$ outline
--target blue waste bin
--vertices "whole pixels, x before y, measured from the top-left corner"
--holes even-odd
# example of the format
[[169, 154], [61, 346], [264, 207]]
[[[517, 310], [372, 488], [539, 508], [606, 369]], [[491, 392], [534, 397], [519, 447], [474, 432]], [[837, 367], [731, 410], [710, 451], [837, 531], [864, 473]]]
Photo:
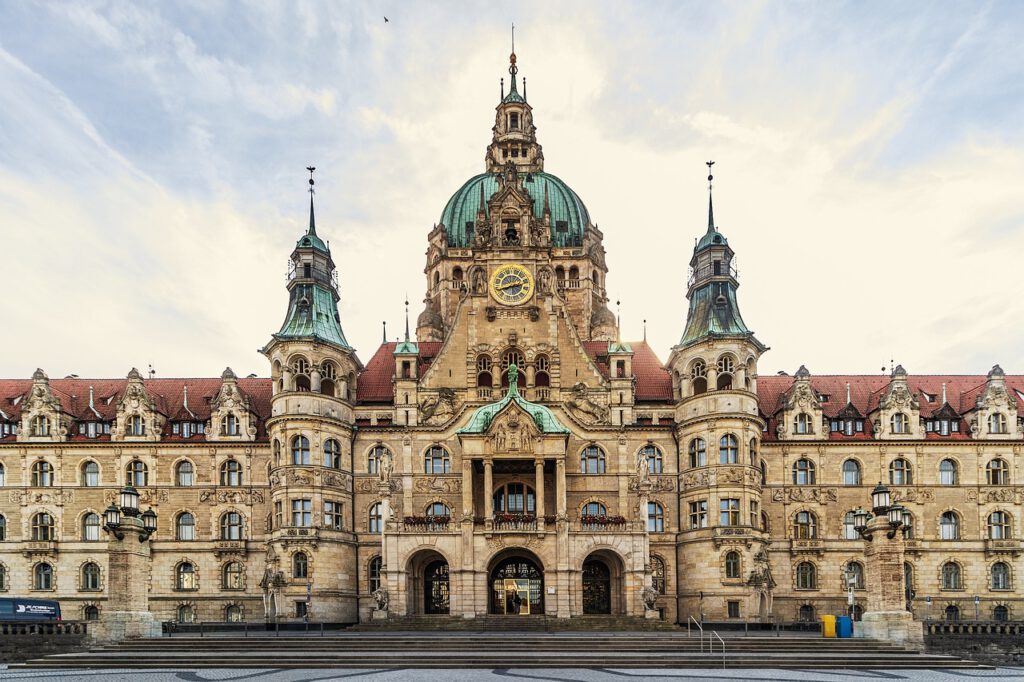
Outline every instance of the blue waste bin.
[[852, 638], [853, 634], [853, 624], [851, 616], [839, 616], [836, 623], [837, 637], [840, 638]]

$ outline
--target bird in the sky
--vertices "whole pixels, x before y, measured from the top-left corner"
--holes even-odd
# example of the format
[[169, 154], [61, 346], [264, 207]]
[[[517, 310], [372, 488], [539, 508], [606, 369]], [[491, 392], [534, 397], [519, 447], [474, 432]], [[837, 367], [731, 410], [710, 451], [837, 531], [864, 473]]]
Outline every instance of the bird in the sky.
[[384, 18], [385, 23], [389, 23], [389, 20], [385, 15]]

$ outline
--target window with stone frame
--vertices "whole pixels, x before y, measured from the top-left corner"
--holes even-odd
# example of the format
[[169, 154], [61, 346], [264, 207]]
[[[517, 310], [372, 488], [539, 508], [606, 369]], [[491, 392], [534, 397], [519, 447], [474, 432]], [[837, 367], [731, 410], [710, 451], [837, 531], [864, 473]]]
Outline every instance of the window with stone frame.
[[194, 608], [188, 604], [178, 605], [176, 612], [176, 618], [178, 623], [191, 623], [195, 621], [195, 615]]
[[951, 486], [958, 485], [958, 468], [956, 462], [951, 459], [944, 459], [940, 462], [939, 471], [939, 479], [940, 485], [947, 486]]
[[244, 517], [240, 512], [234, 511], [228, 511], [221, 516], [220, 523], [220, 539], [227, 541], [238, 541], [243, 539], [244, 535]]
[[1010, 514], [1004, 511], [994, 511], [989, 515], [987, 520], [988, 538], [994, 540], [1012, 539], [1012, 527]]
[[228, 459], [223, 462], [220, 469], [220, 485], [236, 487], [243, 485], [242, 464], [234, 459]]
[[842, 468], [843, 480], [843, 484], [847, 486], [861, 485], [861, 468], [859, 462], [852, 459], [848, 459], [843, 462]]
[[31, 540], [37, 542], [47, 542], [55, 540], [55, 524], [53, 516], [47, 512], [38, 512], [32, 516], [31, 523]]
[[1006, 563], [1001, 561], [993, 564], [990, 570], [990, 589], [995, 590], [1007, 590], [1011, 589], [1010, 578], [1010, 566]]
[[303, 552], [296, 552], [292, 558], [292, 577], [295, 579], [307, 579], [309, 575], [308, 556]]
[[596, 445], [589, 445], [581, 452], [581, 473], [588, 474], [602, 474], [606, 473], [606, 460], [604, 450]]
[[0, 514], [0, 541], [6, 540], [7, 536], [7, 521], [4, 515]]
[[998, 605], [993, 608], [993, 620], [999, 622], [1004, 622], [1009, 620], [1009, 610], [1007, 606], [1003, 605]]
[[818, 535], [818, 525], [816, 516], [813, 512], [807, 511], [799, 511], [794, 516], [794, 524], [793, 526], [794, 538], [800, 540], [817, 539]]
[[738, 442], [736, 437], [732, 434], [726, 434], [720, 438], [719, 459], [719, 464], [737, 464], [739, 459], [738, 454]]
[[192, 463], [186, 460], [178, 463], [175, 467], [175, 484], [180, 487], [189, 487], [193, 485], [194, 479], [194, 467]]
[[903, 413], [896, 413], [891, 416], [890, 423], [891, 434], [905, 434], [909, 433], [910, 427], [910, 422], [908, 416]]
[[798, 613], [798, 620], [801, 622], [814, 622], [816, 621], [814, 605], [804, 604], [800, 606]]
[[373, 533], [379, 533], [382, 531], [384, 522], [383, 515], [383, 509], [381, 501], [372, 505], [368, 511], [368, 532]]
[[190, 541], [195, 539], [195, 517], [189, 512], [182, 512], [177, 515], [175, 526], [176, 526], [176, 539], [180, 541]]
[[652, 444], [648, 444], [641, 448], [641, 452], [647, 461], [648, 469], [651, 474], [659, 474], [663, 473], [663, 458], [661, 450], [656, 446]]
[[87, 460], [81, 465], [82, 479], [82, 485], [86, 487], [98, 487], [100, 482], [100, 472], [99, 465], [95, 461]]
[[0, 563], [0, 592], [7, 591], [8, 587], [8, 580], [7, 567]]
[[692, 393], [695, 395], [706, 393], [708, 389], [707, 380], [707, 367], [703, 360], [695, 360], [691, 366], [690, 372]]
[[54, 485], [54, 470], [53, 465], [44, 460], [40, 460], [33, 463], [31, 470], [31, 487], [50, 487]]
[[[852, 561], [848, 563], [844, 572], [844, 576], [852, 576], [853, 589], [857, 590], [861, 590], [865, 589], [865, 580], [864, 565], [856, 561]], [[847, 582], [845, 586], [849, 586]]]
[[224, 565], [222, 572], [222, 589], [227, 590], [240, 590], [244, 589], [244, 566], [241, 562], [235, 561], [230, 561]]
[[708, 501], [704, 499], [689, 502], [689, 507], [690, 529], [698, 529], [708, 527]]
[[843, 523], [843, 531], [842, 538], [848, 540], [859, 540], [862, 538], [856, 529], [855, 513], [852, 510], [845, 513]]
[[368, 578], [368, 588], [370, 593], [372, 593], [381, 587], [382, 571], [382, 560], [380, 556], [374, 556], [369, 563]]
[[424, 474], [446, 474], [451, 472], [451, 462], [449, 453], [445, 448], [439, 445], [433, 445], [427, 449], [424, 455]]
[[235, 623], [242, 622], [243, 618], [242, 608], [236, 604], [230, 604], [225, 607], [225, 621], [228, 622]]
[[959, 540], [961, 535], [960, 526], [960, 517], [956, 512], [948, 511], [941, 514], [939, 526], [941, 540]]
[[647, 528], [648, 532], [660, 533], [665, 531], [664, 507], [656, 501], [650, 501], [648, 504], [648, 517]]
[[650, 565], [651, 575], [651, 587], [659, 594], [666, 594], [667, 588], [667, 574], [665, 562], [663, 559], [655, 555], [651, 555]]
[[339, 531], [344, 530], [344, 525], [343, 506], [341, 502], [330, 500], [324, 500], [324, 518], [325, 526], [331, 529]]
[[813, 423], [811, 415], [804, 413], [798, 413], [794, 419], [794, 434], [801, 435], [813, 434]]
[[297, 435], [291, 440], [292, 461], [292, 465], [308, 465], [311, 463], [310, 456], [310, 446], [309, 439], [301, 435]]
[[177, 565], [175, 569], [175, 589], [182, 591], [198, 590], [198, 582], [195, 567], [191, 562], [182, 562]]
[[89, 604], [91, 605], [86, 605], [83, 609], [83, 619], [87, 621], [99, 621], [99, 610], [97, 606]]
[[342, 454], [341, 447], [338, 441], [334, 439], [326, 439], [323, 446], [324, 458], [323, 465], [328, 468], [337, 469], [341, 469], [341, 458]]
[[701, 438], [695, 438], [690, 440], [689, 445], [690, 468], [702, 467], [707, 465], [707, 450], [705, 441]]
[[741, 501], [737, 498], [724, 498], [720, 500], [720, 526], [736, 526], [740, 525], [740, 510], [739, 505]]
[[1005, 460], [998, 458], [989, 461], [986, 467], [986, 480], [989, 485], [998, 485], [1002, 486], [1010, 484], [1009, 466]]
[[54, 589], [54, 569], [49, 563], [43, 562], [33, 566], [33, 577], [32, 590], [50, 590]]
[[816, 471], [814, 463], [807, 459], [801, 458], [794, 463], [792, 469], [792, 481], [794, 485], [814, 485], [816, 482]]
[[990, 415], [989, 418], [989, 432], [993, 434], [1007, 434], [1007, 420], [1005, 415], [997, 412]]
[[953, 604], [950, 604], [945, 608], [944, 613], [944, 617], [947, 622], [956, 622], [960, 620], [960, 612], [959, 607]]
[[941, 569], [941, 585], [943, 590], [959, 590], [963, 589], [961, 568], [956, 562], [946, 562]]
[[236, 436], [240, 435], [239, 419], [234, 413], [229, 413], [223, 417], [222, 416], [221, 425], [222, 434], [226, 436]]
[[892, 485], [911, 485], [913, 481], [912, 470], [910, 463], [906, 459], [898, 458], [892, 461], [889, 466], [889, 483]]
[[126, 466], [126, 484], [137, 488], [147, 486], [148, 482], [148, 469], [144, 462], [136, 459], [129, 462]]
[[99, 514], [92, 512], [88, 512], [82, 519], [82, 538], [84, 541], [95, 542], [101, 540], [101, 520]]
[[31, 421], [31, 432], [32, 436], [43, 437], [50, 435], [50, 425], [49, 418], [44, 415], [36, 415]]
[[739, 552], [735, 551], [730, 551], [726, 553], [724, 562], [726, 579], [739, 579], [741, 576], [741, 561]]
[[125, 423], [127, 436], [135, 436], [139, 437], [146, 435], [146, 422], [143, 416], [139, 415], [130, 415]]
[[291, 526], [296, 527], [312, 527], [312, 500], [308, 498], [291, 499]]
[[367, 471], [371, 474], [378, 474], [380, 462], [389, 454], [389, 449], [382, 445], [377, 445], [370, 450], [367, 457]]
[[99, 591], [101, 586], [100, 579], [100, 568], [95, 562], [86, 562], [81, 569], [81, 574], [80, 591]]
[[801, 590], [812, 590], [817, 589], [817, 579], [816, 568], [814, 564], [810, 562], [800, 562], [796, 568], [796, 589]]

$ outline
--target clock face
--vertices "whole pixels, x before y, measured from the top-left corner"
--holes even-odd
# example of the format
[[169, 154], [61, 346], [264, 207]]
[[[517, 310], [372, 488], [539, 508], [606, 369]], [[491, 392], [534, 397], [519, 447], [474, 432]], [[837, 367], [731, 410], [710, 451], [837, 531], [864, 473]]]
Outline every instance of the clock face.
[[490, 285], [491, 295], [498, 301], [507, 305], [515, 305], [525, 302], [534, 294], [534, 281], [529, 271], [521, 265], [510, 264], [499, 267], [492, 275]]

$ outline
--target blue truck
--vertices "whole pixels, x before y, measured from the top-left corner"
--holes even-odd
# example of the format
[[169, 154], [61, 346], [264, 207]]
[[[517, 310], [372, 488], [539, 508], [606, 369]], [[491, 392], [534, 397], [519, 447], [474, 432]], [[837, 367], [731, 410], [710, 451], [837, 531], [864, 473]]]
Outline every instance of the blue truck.
[[61, 612], [59, 603], [54, 600], [49, 600], [0, 597], [0, 621], [61, 621]]

